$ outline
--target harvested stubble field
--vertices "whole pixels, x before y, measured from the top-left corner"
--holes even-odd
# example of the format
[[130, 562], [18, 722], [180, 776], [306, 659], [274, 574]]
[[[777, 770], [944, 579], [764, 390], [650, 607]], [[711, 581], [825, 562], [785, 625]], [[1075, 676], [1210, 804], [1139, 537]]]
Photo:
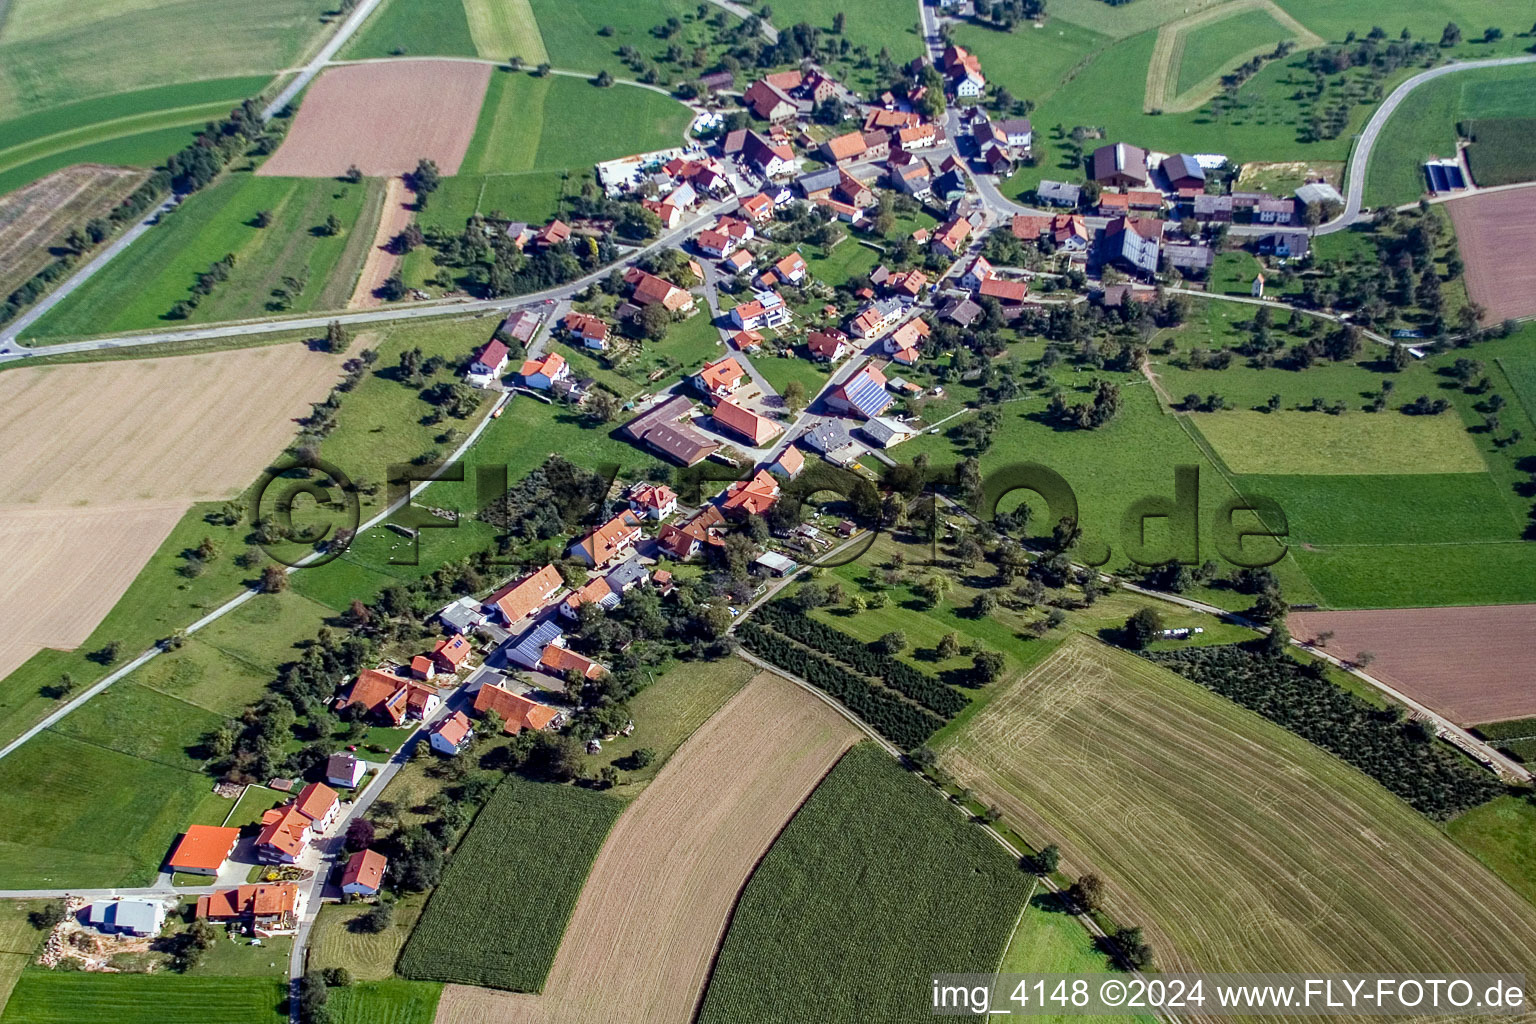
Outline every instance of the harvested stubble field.
[[339, 358], [292, 344], [190, 357], [18, 369], [0, 375], [0, 467], [0, 553], [6, 565], [27, 567], [23, 572], [6, 572], [0, 591], [0, 619], [9, 626], [0, 655], [1, 678], [41, 647], [73, 648], [84, 641], [193, 501], [231, 497], [249, 484], [294, 435], [294, 420], [325, 395], [339, 371]]
[[582, 1024], [589, 1021], [689, 1024], [739, 892], [781, 829], [840, 756], [860, 735], [855, 727], [820, 700], [775, 675], [762, 672], [695, 733], [620, 818], [594, 864], [541, 995], [532, 997], [449, 985], [439, 1005], [438, 1024]]
[[1463, 725], [1536, 715], [1536, 689], [1531, 686], [1526, 654], [1536, 649], [1536, 605], [1394, 609], [1296, 613], [1288, 621], [1295, 637], [1309, 640], [1325, 630], [1335, 633], [1324, 649], [1342, 658], [1365, 650], [1375, 655], [1368, 672]]
[[1447, 204], [1465, 266], [1465, 279], [1470, 299], [1485, 308], [1484, 323], [1496, 323], [1504, 319], [1536, 314], [1536, 252], [1532, 251], [1530, 239], [1536, 230], [1536, 207], [1530, 190], [1516, 189], [1508, 191], [1462, 197]]
[[422, 157], [434, 160], [443, 175], [456, 175], [475, 129], [481, 104], [493, 67], [486, 63], [443, 61], [391, 61], [330, 68], [316, 80], [303, 100], [290, 131], [279, 148], [256, 173], [268, 176], [337, 177], [355, 165], [367, 176], [392, 176], [411, 171]]
[[81, 165], [61, 170], [0, 199], [0, 295], [7, 295], [53, 259], [50, 247], [60, 242], [70, 229], [92, 218], [105, 216], [149, 175], [146, 171], [97, 165]]
[[382, 209], [371, 245], [351, 297], [347, 305], [348, 309], [371, 308], [381, 305], [383, 301], [375, 293], [389, 277], [398, 271], [402, 262], [402, 256], [390, 250], [390, 243], [414, 220], [413, 194], [406, 186], [403, 178], [390, 178], [385, 189]]
[[1520, 971], [1536, 957], [1536, 910], [1421, 816], [1363, 775], [1283, 729], [1163, 669], [1082, 636], [1001, 692], [939, 751], [941, 765], [1029, 838], [1060, 843], [1066, 872], [1096, 874], [1107, 883], [1106, 909], [1116, 920], [1144, 926], [1161, 969], [1174, 971], [1415, 970]]

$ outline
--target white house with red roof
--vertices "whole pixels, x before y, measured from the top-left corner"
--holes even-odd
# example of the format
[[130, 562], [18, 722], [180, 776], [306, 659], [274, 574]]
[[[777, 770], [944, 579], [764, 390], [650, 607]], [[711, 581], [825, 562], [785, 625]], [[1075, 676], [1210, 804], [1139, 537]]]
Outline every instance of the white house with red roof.
[[476, 354], [469, 364], [468, 371], [471, 376], [491, 378], [499, 376], [507, 365], [509, 354], [508, 347], [498, 339], [492, 339]]
[[742, 386], [745, 379], [745, 372], [734, 356], [729, 356], [706, 364], [693, 376], [695, 384], [701, 392], [711, 399], [724, 398]]
[[606, 567], [622, 555], [626, 555], [641, 537], [641, 519], [626, 509], [569, 546], [568, 553], [590, 567]]
[[526, 386], [540, 390], [549, 390], [556, 383], [570, 377], [570, 367], [559, 353], [550, 352], [540, 357], [527, 360], [521, 365], [520, 374]]
[[352, 855], [343, 869], [339, 886], [344, 894], [370, 896], [377, 895], [381, 887], [388, 860], [384, 855], [372, 850], [362, 850]]
[[258, 859], [266, 863], [296, 863], [315, 836], [322, 834], [336, 821], [340, 811], [340, 803], [334, 790], [322, 783], [309, 783], [293, 801], [265, 812], [261, 820], [261, 829], [255, 843]]
[[736, 249], [736, 241], [729, 235], [716, 229], [712, 228], [703, 231], [696, 237], [695, 242], [698, 249], [702, 254], [718, 259], [723, 259]]
[[455, 756], [463, 750], [473, 732], [471, 720], [461, 711], [456, 712], [434, 724], [429, 731], [429, 742], [434, 749], [448, 756]]
[[660, 521], [677, 511], [677, 495], [672, 489], [664, 484], [642, 483], [629, 490], [628, 501], [631, 509], [654, 521]]

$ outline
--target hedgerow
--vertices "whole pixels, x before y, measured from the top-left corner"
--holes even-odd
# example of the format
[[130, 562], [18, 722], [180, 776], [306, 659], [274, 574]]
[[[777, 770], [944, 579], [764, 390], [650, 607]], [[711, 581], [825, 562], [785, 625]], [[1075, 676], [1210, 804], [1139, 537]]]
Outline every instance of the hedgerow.
[[1494, 777], [1445, 744], [1439, 743], [1418, 723], [1401, 721], [1400, 712], [1376, 708], [1288, 657], [1267, 656], [1238, 646], [1216, 646], [1145, 653], [1141, 656], [1175, 670], [1200, 685], [1262, 715], [1358, 768], [1426, 816], [1443, 821], [1502, 794], [1503, 788]]
[[808, 649], [749, 619], [738, 628], [737, 635], [749, 651], [826, 691], [892, 742], [908, 750], [921, 746], [945, 721], [926, 709], [905, 701], [860, 677], [827, 656]]

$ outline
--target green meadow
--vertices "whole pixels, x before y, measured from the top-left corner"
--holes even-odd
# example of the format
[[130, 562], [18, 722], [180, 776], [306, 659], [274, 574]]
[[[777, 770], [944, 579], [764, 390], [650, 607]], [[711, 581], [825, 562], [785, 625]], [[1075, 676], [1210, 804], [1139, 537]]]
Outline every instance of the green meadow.
[[346, 60], [397, 56], [433, 55], [478, 57], [462, 4], [457, 0], [384, 0], [343, 50]]
[[1226, 72], [1232, 68], [1238, 56], [1262, 47], [1272, 47], [1283, 40], [1291, 38], [1291, 33], [1263, 9], [1253, 9], [1201, 25], [1185, 33], [1178, 65], [1176, 92], [1182, 93], [1214, 75]]
[[[376, 181], [350, 184], [330, 179], [273, 178], [237, 173], [188, 198], [165, 222], [56, 307], [33, 327], [35, 337], [53, 338], [259, 317], [278, 312], [344, 307], [372, 240], [371, 225], [382, 203], [382, 184]], [[184, 321], [173, 320], [167, 315], [176, 302], [190, 298], [197, 276], [228, 253], [237, 260], [228, 280], [216, 284]], [[285, 309], [273, 294], [288, 276], [304, 283]], [[326, 219], [334, 214], [344, 227], [334, 237], [324, 234]], [[267, 211], [273, 220], [265, 229], [255, 225], [259, 211]]]
[[[122, 1024], [209, 1024], [211, 1012], [216, 1012], [219, 1024], [281, 1024], [287, 1020], [288, 987], [287, 978], [229, 977], [191, 977], [169, 972], [150, 974], [116, 974], [34, 969], [23, 972], [0, 1019], [5, 1024], [69, 1024], [89, 1020], [109, 1020]], [[401, 1024], [412, 1018], [400, 1018]]]

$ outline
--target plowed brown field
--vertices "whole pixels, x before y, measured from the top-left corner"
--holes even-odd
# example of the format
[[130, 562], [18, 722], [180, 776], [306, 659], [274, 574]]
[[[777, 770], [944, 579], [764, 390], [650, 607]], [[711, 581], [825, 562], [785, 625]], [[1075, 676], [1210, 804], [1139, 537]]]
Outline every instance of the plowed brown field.
[[1531, 239], [1536, 236], [1536, 193], [1526, 188], [1463, 197], [1447, 203], [1465, 265], [1466, 286], [1471, 300], [1485, 308], [1484, 323], [1497, 323], [1503, 319], [1536, 314], [1536, 250]]
[[15, 369], [0, 373], [0, 525], [0, 624], [0, 679], [42, 647], [74, 648], [84, 641], [193, 502], [236, 496], [293, 439], [295, 420], [325, 395], [338, 374], [340, 358], [290, 344], [188, 357]]
[[779, 677], [764, 672], [752, 680], [686, 742], [658, 776], [620, 818], [596, 859], [541, 995], [530, 996], [457, 985], [444, 986], [435, 1024], [687, 1024], [692, 1020], [715, 953], [740, 890], [780, 830], [839, 757], [860, 736], [855, 728], [823, 702]]
[[372, 308], [382, 305], [383, 301], [375, 293], [401, 265], [402, 257], [388, 249], [390, 242], [411, 223], [414, 213], [411, 205], [413, 193], [407, 189], [402, 178], [390, 178], [386, 187], [381, 215], [370, 250], [348, 304], [347, 309]]
[[1536, 604], [1479, 607], [1459, 607], [1294, 613], [1287, 621], [1296, 638], [1309, 641], [1325, 630], [1335, 634], [1323, 649], [1337, 657], [1352, 658], [1363, 650], [1375, 655], [1367, 672], [1463, 725], [1536, 715], [1536, 688], [1529, 666], [1530, 653], [1536, 650]]
[[493, 65], [475, 62], [422, 60], [360, 64], [331, 68], [318, 78], [304, 98], [292, 126], [278, 150], [256, 172], [266, 176], [331, 177], [343, 175], [354, 164], [367, 176], [396, 176], [414, 169], [421, 157], [434, 160], [443, 175], [456, 175], [475, 129]]

